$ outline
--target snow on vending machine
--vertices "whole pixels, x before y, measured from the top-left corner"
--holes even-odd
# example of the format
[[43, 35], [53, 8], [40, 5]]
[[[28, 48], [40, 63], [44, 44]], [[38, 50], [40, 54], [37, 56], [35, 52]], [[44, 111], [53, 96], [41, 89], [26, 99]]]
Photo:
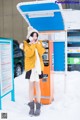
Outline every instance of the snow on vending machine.
[[[64, 25], [62, 15], [60, 10], [61, 8], [62, 7], [52, 1], [36, 1], [34, 2], [23, 2], [18, 4], [17, 7], [18, 10], [23, 17], [26, 21], [28, 24], [29, 25], [33, 26], [33, 27], [39, 31], [41, 37], [41, 35], [44, 36], [48, 36], [46, 37], [42, 37], [41, 39], [43, 44], [45, 44], [45, 47], [46, 51], [43, 56], [44, 63], [44, 67], [43, 78], [40, 83], [41, 87], [41, 103], [44, 104], [50, 104], [54, 98], [54, 94], [53, 81], [54, 80], [52, 76], [53, 76], [54, 66], [54, 57], [53, 59], [54, 53], [54, 45], [55, 37], [54, 39], [55, 34], [53, 34], [57, 31], [64, 31]], [[44, 35], [45, 34], [47, 35]]]

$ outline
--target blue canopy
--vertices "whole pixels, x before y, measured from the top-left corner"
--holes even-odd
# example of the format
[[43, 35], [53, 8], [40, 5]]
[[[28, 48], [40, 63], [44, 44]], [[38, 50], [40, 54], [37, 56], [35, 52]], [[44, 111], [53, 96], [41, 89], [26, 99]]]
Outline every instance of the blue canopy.
[[17, 8], [20, 13], [24, 18], [28, 24], [29, 24], [39, 31], [51, 31], [60, 30], [64, 30], [64, 23], [62, 15], [60, 9], [59, 5], [57, 3], [49, 1], [47, 3], [46, 1], [44, 2], [42, 1], [38, 2], [34, 1], [36, 2], [23, 2], [18, 4], [17, 7]]

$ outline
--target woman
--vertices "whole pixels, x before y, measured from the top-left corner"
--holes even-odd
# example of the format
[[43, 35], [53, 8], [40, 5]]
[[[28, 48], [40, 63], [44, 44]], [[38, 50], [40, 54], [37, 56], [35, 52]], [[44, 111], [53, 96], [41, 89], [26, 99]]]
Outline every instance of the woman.
[[[41, 97], [40, 83], [40, 79], [42, 79], [44, 66], [42, 58], [43, 53], [44, 55], [45, 50], [43, 46], [42, 47], [42, 42], [40, 41], [38, 41], [38, 34], [39, 36], [37, 29], [36, 31], [33, 27], [29, 26], [31, 27], [28, 27], [28, 31], [27, 40], [24, 41], [24, 45], [23, 49], [24, 47], [25, 57], [25, 63], [26, 79], [29, 79], [29, 98], [30, 102], [28, 104], [30, 108], [30, 112], [29, 113], [32, 117], [33, 115], [37, 116], [40, 115], [40, 111], [41, 105], [40, 101]], [[34, 86], [36, 89], [36, 100], [37, 100], [35, 104], [34, 99]], [[36, 105], [36, 110], [34, 110], [34, 105]]]

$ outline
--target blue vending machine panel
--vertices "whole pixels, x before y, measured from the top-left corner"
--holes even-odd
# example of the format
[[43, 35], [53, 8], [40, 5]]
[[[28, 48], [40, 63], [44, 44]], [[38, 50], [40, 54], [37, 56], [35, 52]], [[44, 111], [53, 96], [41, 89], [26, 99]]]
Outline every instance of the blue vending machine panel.
[[65, 71], [65, 42], [55, 42], [53, 43], [54, 49], [54, 71]]

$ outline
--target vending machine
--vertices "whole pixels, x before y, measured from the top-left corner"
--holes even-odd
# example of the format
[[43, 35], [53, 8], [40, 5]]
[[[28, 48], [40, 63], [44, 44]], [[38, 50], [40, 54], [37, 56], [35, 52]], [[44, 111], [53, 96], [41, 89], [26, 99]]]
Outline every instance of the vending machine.
[[53, 95], [54, 97], [53, 92], [54, 92], [53, 87], [53, 80], [51, 74], [52, 69], [53, 71], [53, 64], [51, 63], [53, 63], [52, 59], [53, 51], [53, 42], [48, 40], [42, 41], [43, 45], [44, 44], [46, 52], [44, 53], [42, 57], [43, 57], [44, 65], [43, 77], [40, 82], [41, 92], [41, 103], [46, 104], [50, 104], [54, 98]]

